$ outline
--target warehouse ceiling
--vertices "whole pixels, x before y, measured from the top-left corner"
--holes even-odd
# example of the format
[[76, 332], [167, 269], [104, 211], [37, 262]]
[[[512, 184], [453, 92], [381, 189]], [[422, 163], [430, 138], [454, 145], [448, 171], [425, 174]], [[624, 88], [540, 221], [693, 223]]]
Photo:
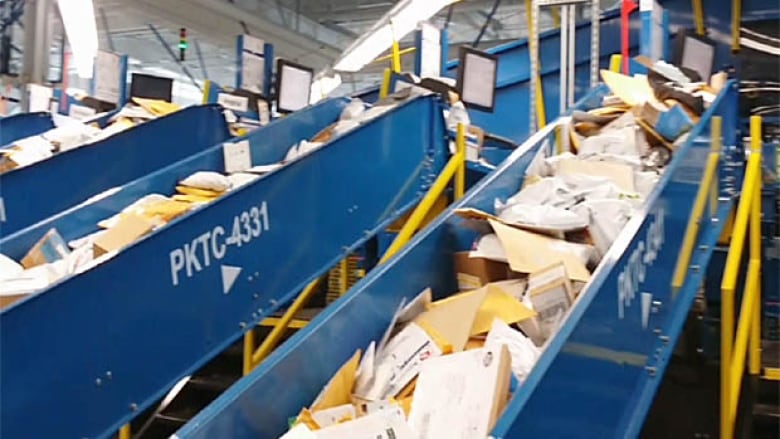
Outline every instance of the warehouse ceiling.
[[[191, 82], [185, 70], [197, 81], [207, 78], [223, 84], [233, 84], [235, 74], [235, 39], [238, 34], [247, 33], [264, 39], [275, 45], [275, 55], [311, 66], [318, 70], [328, 67], [353, 40], [367, 29], [392, 7], [396, 1], [384, 0], [95, 0], [101, 48], [128, 54], [132, 60], [132, 69], [176, 73], [180, 81]], [[485, 25], [480, 47], [488, 47], [524, 36], [526, 32], [524, 2], [517, 0], [501, 0], [489, 23], [487, 19], [496, 2], [492, 0], [464, 0], [453, 6], [451, 16], [446, 8], [434, 20], [439, 26], [448, 28], [451, 42], [456, 45], [473, 43]], [[175, 51], [181, 26], [187, 29], [189, 44], [186, 61], [182, 64], [170, 54], [155, 33], [156, 30], [170, 49]], [[359, 88], [377, 81], [380, 65], [365, 72], [344, 78], [348, 88]], [[544, 28], [552, 25], [552, 17], [543, 16], [542, 21]]]
[[[245, 32], [274, 44], [275, 55], [310, 66], [318, 71], [329, 66], [350, 43], [380, 18], [395, 4], [396, 0], [94, 0], [100, 48], [126, 54], [130, 56], [130, 71], [141, 71], [176, 78], [174, 94], [185, 97], [184, 101], [198, 101], [203, 80], [209, 79], [221, 84], [233, 85], [235, 76], [236, 36]], [[486, 48], [527, 35], [524, 0], [462, 0], [449, 8], [445, 8], [433, 20], [439, 27], [448, 29], [452, 56], [459, 45], [472, 44], [479, 38], [479, 47]], [[361, 73], [345, 76], [341, 91], [345, 92], [377, 83], [384, 65], [374, 64]], [[189, 44], [185, 62], [178, 61], [179, 28], [186, 28]], [[541, 16], [541, 30], [553, 27], [553, 17], [546, 13]], [[62, 37], [61, 27], [58, 22], [53, 35]], [[70, 85], [78, 88], [84, 81], [74, 79]], [[59, 58], [59, 49], [52, 47], [53, 58]]]

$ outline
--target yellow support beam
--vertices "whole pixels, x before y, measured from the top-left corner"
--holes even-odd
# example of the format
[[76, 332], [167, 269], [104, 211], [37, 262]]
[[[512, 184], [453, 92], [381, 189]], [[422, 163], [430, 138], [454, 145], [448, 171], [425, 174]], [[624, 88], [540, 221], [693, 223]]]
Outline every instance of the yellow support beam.
[[703, 13], [702, 0], [692, 0], [692, 8], [695, 27], [696, 33], [700, 36], [704, 36], [705, 34], [704, 17]]
[[754, 303], [759, 302], [758, 291], [760, 280], [760, 261], [751, 260], [748, 266], [745, 289], [743, 296], [733, 353], [728, 365], [722, 364], [721, 367], [728, 369], [729, 379], [728, 397], [729, 407], [728, 413], [731, 432], [736, 420], [736, 412], [741, 391], [742, 379], [744, 373], [746, 356], [748, 348], [748, 343], [751, 333], [753, 320], [757, 320], [754, 313], [755, 307]]
[[622, 55], [620, 54], [613, 54], [610, 58], [609, 69], [610, 71], [615, 72], [620, 72], [621, 67], [622, 63]]
[[381, 84], [379, 96], [381, 100], [387, 97], [390, 91], [390, 83], [392, 75], [392, 69], [385, 69], [383, 73], [383, 79]]
[[118, 435], [118, 439], [131, 439], [131, 433], [130, 424], [124, 424], [120, 429]]
[[[455, 177], [454, 192], [454, 196], [456, 200], [462, 197], [465, 192], [465, 172], [466, 170], [464, 165], [458, 167]], [[466, 150], [466, 143], [465, 126], [461, 123], [457, 124], [456, 141], [456, 155], [465, 158]]]
[[[752, 376], [760, 373], [761, 363], [761, 349], [760, 345], [761, 333], [760, 323], [761, 313], [761, 284], [760, 280], [761, 262], [761, 196], [763, 179], [761, 170], [759, 169], [752, 198], [752, 206], [750, 218], [750, 242], [749, 251], [751, 264], [757, 264], [754, 283], [755, 291], [747, 290], [747, 294], [753, 294], [757, 296], [752, 303], [752, 312], [753, 318], [750, 323], [749, 371]], [[759, 115], [750, 118], [751, 154], [761, 157], [762, 151], [762, 119]], [[748, 283], [752, 280], [748, 278]]]
[[392, 69], [394, 73], [401, 73], [401, 63], [400, 46], [398, 41], [394, 39], [391, 50], [392, 60]]
[[315, 293], [320, 282], [320, 278], [318, 278], [308, 284], [286, 311], [283, 316], [279, 319], [276, 325], [253, 354], [251, 360], [253, 365], [257, 365], [271, 353], [275, 348], [279, 340], [287, 329], [295, 314], [302, 309], [309, 300]]
[[[757, 374], [760, 369], [760, 329], [758, 321], [760, 314], [760, 273], [761, 269], [760, 238], [760, 197], [762, 173], [761, 168], [761, 117], [753, 116], [750, 121], [751, 143], [751, 151], [747, 164], [739, 203], [721, 285], [721, 377], [720, 438], [725, 439], [734, 438], [734, 427], [746, 356], [750, 347], [750, 374]], [[750, 226], [749, 247], [750, 254], [736, 340], [734, 340], [735, 290], [748, 226]]]
[[[390, 54], [379, 57], [372, 61], [371, 64], [375, 64], [390, 61], [394, 58], [394, 53], [391, 52]], [[400, 56], [403, 56], [412, 53], [416, 51], [416, 47], [411, 47], [402, 49], [398, 52]]]
[[715, 178], [720, 158], [721, 142], [721, 129], [722, 121], [720, 117], [713, 117], [711, 123], [712, 137], [712, 145], [700, 186], [698, 190], [684, 236], [673, 277], [672, 285], [674, 294], [682, 287], [687, 276], [689, 266], [694, 247], [698, 236], [699, 229], [704, 213], [708, 197], [711, 192], [711, 187]]
[[445, 189], [460, 167], [465, 166], [465, 155], [461, 152], [456, 152], [449, 160], [431, 187], [414, 210], [407, 221], [380, 260], [380, 263], [385, 262], [402, 248], [411, 238]]
[[204, 83], [202, 98], [202, 104], [208, 104], [208, 98], [210, 93], [211, 81], [209, 80], [205, 80]]
[[[538, 129], [543, 129], [546, 125], [546, 111], [542, 85], [540, 76], [537, 75], [535, 83], [535, 94], [536, 98], [535, 101]], [[531, 10], [531, 0], [525, 0], [526, 15], [528, 34], [531, 35], [535, 32], [537, 32], [533, 25], [530, 12]], [[539, 67], [540, 72], [541, 70], [541, 60], [537, 60]]]
[[740, 48], [740, 36], [741, 14], [741, 0], [732, 0], [732, 44], [731, 46], [732, 52], [738, 52]]
[[776, 381], [780, 381], [780, 368], [764, 368], [764, 370], [762, 376], [764, 379]]
[[245, 333], [243, 341], [244, 341], [243, 351], [242, 372], [243, 376], [247, 375], [251, 372], [255, 365], [251, 358], [255, 348], [255, 344], [254, 329], [250, 327], [250, 330]]
[[[293, 329], [301, 329], [305, 327], [309, 322], [308, 320], [292, 318], [288, 323], [287, 327]], [[259, 325], [265, 327], [274, 327], [278, 325], [281, 320], [281, 317], [269, 317], [262, 320]]]

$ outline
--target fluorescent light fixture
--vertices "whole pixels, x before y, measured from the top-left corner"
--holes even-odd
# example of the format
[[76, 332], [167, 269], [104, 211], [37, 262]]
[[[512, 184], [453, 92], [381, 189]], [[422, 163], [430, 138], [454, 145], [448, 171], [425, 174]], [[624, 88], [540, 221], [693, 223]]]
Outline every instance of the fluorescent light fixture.
[[312, 83], [312, 87], [310, 100], [310, 104], [313, 104], [325, 98], [342, 83], [342, 77], [338, 74], [331, 76], [321, 76]]
[[393, 40], [400, 40], [416, 28], [419, 22], [427, 20], [445, 7], [460, 0], [402, 0], [378, 21], [368, 32], [351, 44], [336, 63], [333, 69], [339, 71], [354, 72], [358, 71], [392, 46]]
[[86, 78], [92, 78], [94, 61], [98, 50], [98, 39], [93, 0], [57, 0], [64, 27], [73, 55], [72, 59], [79, 77]]

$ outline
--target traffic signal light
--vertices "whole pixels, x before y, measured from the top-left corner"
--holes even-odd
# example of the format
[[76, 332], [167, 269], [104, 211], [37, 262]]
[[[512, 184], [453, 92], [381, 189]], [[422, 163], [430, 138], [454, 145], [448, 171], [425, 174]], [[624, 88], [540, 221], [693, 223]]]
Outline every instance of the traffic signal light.
[[179, 46], [180, 56], [180, 60], [183, 61], [185, 60], [185, 53], [188, 46], [186, 34], [186, 28], [180, 28], [180, 38], [178, 48]]

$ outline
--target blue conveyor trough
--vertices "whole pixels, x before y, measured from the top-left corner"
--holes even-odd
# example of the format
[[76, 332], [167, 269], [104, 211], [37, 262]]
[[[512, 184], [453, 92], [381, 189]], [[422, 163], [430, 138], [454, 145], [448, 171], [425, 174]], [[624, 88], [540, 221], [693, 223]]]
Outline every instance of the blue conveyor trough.
[[[240, 337], [248, 329], [290, 301], [302, 288], [418, 202], [444, 163], [446, 147], [441, 102], [434, 96], [415, 98], [335, 138], [320, 148], [167, 224], [83, 273], [70, 276], [0, 312], [0, 386], [4, 398], [0, 411], [0, 437], [107, 437], [162, 396], [184, 376], [189, 375]], [[140, 197], [153, 192], [172, 193], [176, 182], [198, 170], [224, 170], [223, 148], [220, 144], [132, 182], [104, 198], [73, 208], [0, 240], [4, 254], [17, 259], [43, 232], [55, 226], [67, 241], [97, 230], [96, 222], [113, 214]], [[295, 113], [247, 135], [254, 165], [279, 162], [292, 144], [311, 137], [338, 119], [347, 99], [334, 99]], [[45, 413], [45, 421], [33, 421]]]
[[[709, 258], [739, 188], [722, 183], [711, 221], [702, 222], [684, 287], [672, 293], [672, 275], [710, 148], [710, 122], [715, 115], [723, 117], [723, 153], [718, 167], [721, 181], [739, 181], [744, 158], [736, 133], [737, 89], [731, 81], [678, 150], [642, 209], [629, 221], [566, 316], [557, 333], [548, 342], [534, 369], [516, 391], [493, 432], [494, 438], [541, 437], [614, 438], [638, 436], [705, 271]], [[178, 438], [276, 438], [288, 429], [288, 419], [310, 404], [324, 385], [352, 354], [382, 336], [399, 304], [429, 287], [440, 297], [457, 290], [452, 253], [469, 249], [476, 236], [452, 210], [468, 206], [491, 212], [496, 198], [504, 200], [519, 190], [529, 163], [538, 154], [550, 154], [558, 121], [532, 136], [500, 166], [412, 240], [401, 252], [373, 271], [273, 353], [249, 375], [243, 378], [176, 433]], [[607, 89], [602, 85], [577, 105], [582, 109], [597, 107]], [[641, 299], [647, 293], [653, 306], [647, 324], [643, 326]]]
[[6, 145], [17, 140], [44, 132], [50, 129], [54, 128], [54, 123], [49, 112], [35, 112], [33, 113], [22, 113], [10, 116], [0, 118], [0, 146]]
[[0, 176], [1, 198], [4, 215], [0, 224], [0, 236], [7, 236], [86, 200], [104, 191], [129, 182], [228, 139], [230, 135], [220, 107], [214, 105], [187, 108], [169, 115], [142, 124], [95, 143], [59, 153], [48, 159], [6, 172]]

